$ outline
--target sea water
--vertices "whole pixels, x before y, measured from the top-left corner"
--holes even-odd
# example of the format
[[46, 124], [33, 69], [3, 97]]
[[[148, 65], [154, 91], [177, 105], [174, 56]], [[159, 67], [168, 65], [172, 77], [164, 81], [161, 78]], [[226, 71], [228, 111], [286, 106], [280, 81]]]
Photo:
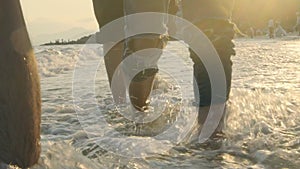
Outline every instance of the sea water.
[[[120, 150], [113, 152], [108, 146], [118, 146], [130, 153], [136, 151], [128, 140], [150, 138], [165, 131], [169, 127], [178, 120], [177, 113], [183, 106], [177, 104], [183, 100], [182, 91], [188, 93], [188, 97], [193, 98], [192, 85], [192, 64], [188, 56], [188, 51], [186, 45], [180, 42], [170, 42], [167, 47], [159, 63], [163, 70], [159, 72], [158, 89], [152, 95], [153, 107], [160, 108], [160, 104], [164, 107], [163, 112], [168, 115], [152, 122], [148, 125], [140, 125], [125, 118], [117, 111], [113, 101], [107, 80], [103, 59], [102, 45], [92, 45], [93, 51], [83, 51], [86, 47], [82, 45], [52, 46], [35, 46], [35, 51], [41, 77], [42, 95], [42, 154], [38, 164], [31, 169], [79, 169], [118, 168], [122, 169], [173, 168], [183, 169], [216, 168], [300, 168], [300, 162], [300, 39], [295, 36], [283, 39], [235, 39], [237, 55], [233, 57], [233, 75], [231, 96], [227, 108], [228, 116], [225, 131], [227, 137], [217, 148], [190, 146], [183, 144], [177, 144], [164, 150], [162, 146], [148, 146], [142, 142], [133, 142], [140, 148], [138, 153], [147, 153], [141, 158], [126, 156]], [[107, 125], [115, 131], [107, 131], [112, 137], [115, 133], [122, 136], [118, 140], [107, 137], [105, 141], [98, 142], [100, 134], [105, 135], [106, 130], [98, 130], [103, 133], [99, 134], [97, 129], [106, 129]], [[91, 81], [84, 71], [91, 71], [95, 81]], [[74, 79], [74, 70], [82, 74], [81, 78]], [[183, 65], [174, 60], [174, 55], [181, 57]], [[83, 52], [89, 62], [81, 62]], [[97, 63], [96, 69], [83, 64], [92, 64]], [[83, 81], [81, 87], [74, 85], [74, 81], [79, 82]], [[82, 95], [73, 95], [78, 91], [82, 91]], [[181, 131], [181, 126], [177, 127], [177, 131]], [[91, 86], [94, 93], [89, 92]], [[88, 69], [79, 69], [84, 66]], [[179, 83], [183, 81], [187, 83]]]

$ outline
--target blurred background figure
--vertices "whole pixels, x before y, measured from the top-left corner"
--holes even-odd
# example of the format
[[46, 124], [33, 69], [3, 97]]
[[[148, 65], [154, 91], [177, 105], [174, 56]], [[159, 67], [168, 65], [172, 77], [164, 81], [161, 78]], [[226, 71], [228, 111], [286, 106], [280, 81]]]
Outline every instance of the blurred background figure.
[[268, 26], [268, 22], [271, 18], [280, 21], [281, 25], [285, 31], [289, 33], [295, 31], [295, 25], [296, 17], [295, 13], [300, 9], [300, 0], [263, 0], [265, 1], [259, 0], [236, 0], [235, 5], [233, 12], [232, 18], [233, 22], [237, 25], [242, 32], [246, 33], [249, 29], [251, 27], [255, 28], [256, 30], [260, 30], [256, 36], [267, 34], [269, 34]]
[[256, 35], [256, 30], [252, 27], [250, 27], [247, 33], [248, 36], [250, 36], [250, 38], [254, 38]]
[[300, 12], [297, 12], [296, 15], [297, 15], [296, 26], [296, 32], [298, 32], [299, 37], [300, 35]]
[[274, 38], [274, 36], [275, 24], [274, 19], [270, 19], [268, 22], [268, 29], [269, 33], [268, 31], [269, 37], [270, 38]]
[[285, 30], [281, 25], [281, 22], [280, 21], [276, 21], [275, 28], [275, 37], [280, 37], [287, 36], [287, 32]]

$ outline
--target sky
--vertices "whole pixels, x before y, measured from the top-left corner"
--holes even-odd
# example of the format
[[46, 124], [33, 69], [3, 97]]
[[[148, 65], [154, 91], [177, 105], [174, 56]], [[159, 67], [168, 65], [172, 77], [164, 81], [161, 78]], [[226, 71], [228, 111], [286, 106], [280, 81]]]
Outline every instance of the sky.
[[97, 31], [98, 27], [93, 11], [92, 0], [21, 0], [22, 7], [24, 15], [27, 25], [29, 33], [31, 37], [32, 41], [39, 43], [44, 42], [50, 40], [56, 40], [51, 38], [54, 34], [63, 32], [67, 32], [71, 30], [78, 34], [82, 31], [83, 32], [93, 32]]
[[[74, 40], [97, 31], [98, 27], [93, 11], [92, 0], [21, 0], [24, 15], [32, 42], [35, 44], [39, 44], [56, 40], [60, 38]], [[296, 10], [300, 8], [300, 0], [237, 0], [237, 13], [235, 18], [246, 21], [253, 24], [260, 24], [260, 27], [264, 27], [268, 19], [272, 16], [277, 16], [277, 19], [284, 21], [286, 20], [293, 24], [294, 24]]]
[[95, 28], [97, 27], [96, 23], [90, 23], [86, 22], [91, 20], [95, 22], [92, 3], [92, 0], [23, 0], [21, 1], [25, 19], [29, 23], [41, 18], [45, 18], [50, 20], [72, 24], [69, 26], [73, 26], [74, 24], [85, 23], [85, 25], [79, 25], [82, 26], [86, 26], [89, 28]]

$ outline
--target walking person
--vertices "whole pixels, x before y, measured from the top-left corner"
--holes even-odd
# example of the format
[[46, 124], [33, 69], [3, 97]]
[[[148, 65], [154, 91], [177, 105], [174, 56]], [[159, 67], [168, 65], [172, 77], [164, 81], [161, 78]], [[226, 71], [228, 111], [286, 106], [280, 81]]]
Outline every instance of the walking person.
[[270, 39], [274, 38], [275, 30], [275, 23], [274, 19], [270, 19], [268, 22], [269, 37]]
[[300, 12], [297, 12], [296, 15], [297, 15], [296, 26], [296, 32], [298, 32], [299, 37], [300, 35]]
[[[227, 94], [225, 98], [221, 98], [212, 104], [212, 100], [210, 79], [204, 65], [197, 55], [190, 48], [190, 56], [194, 63], [194, 77], [196, 81], [195, 90], [199, 90], [199, 95], [195, 95], [199, 108], [199, 113], [198, 120], [200, 129], [206, 119], [209, 111], [211, 107], [221, 107], [225, 104], [229, 97], [231, 82], [232, 67], [231, 56], [235, 54], [233, 41], [234, 33], [233, 25], [230, 21], [232, 8], [235, 0], [226, 0], [222, 1], [216, 0], [190, 0], [181, 2], [182, 7], [183, 17], [191, 22], [204, 32], [210, 40], [216, 49], [218, 53], [223, 66], [226, 77], [226, 84]], [[106, 24], [116, 19], [128, 14], [132, 14], [142, 12], [157, 12], [166, 13], [168, 8], [169, 0], [126, 0], [122, 1], [100, 0], [93, 0], [95, 13], [100, 28]], [[114, 46], [105, 56], [105, 63], [110, 82], [114, 72], [121, 61], [133, 52], [144, 49], [153, 48], [163, 49], [166, 44], [166, 40], [165, 35], [160, 35], [146, 34], [128, 38]], [[133, 79], [129, 87], [129, 93], [131, 102], [136, 109], [143, 111], [147, 108], [147, 100], [152, 89], [153, 80], [159, 68], [154, 69], [147, 69], [137, 74]], [[167, 31], [166, 24], [163, 20], [161, 23], [153, 23], [158, 27]], [[215, 133], [221, 132], [222, 124], [218, 128]], [[125, 24], [127, 29], [134, 26]], [[157, 53], [158, 57], [162, 53]], [[104, 51], [106, 45], [104, 42]]]
[[[126, 15], [144, 12], [154, 12], [167, 13], [169, 6], [169, 0], [152, 0], [151, 2], [147, 0], [123, 0], [118, 1], [104, 0], [93, 0], [95, 14], [99, 25], [100, 30], [105, 25], [113, 21]], [[149, 48], [154, 48], [163, 49], [166, 44], [167, 36], [165, 35], [146, 34], [144, 35], [138, 35], [128, 38], [114, 46], [111, 50], [107, 51], [107, 47], [110, 45], [111, 41], [103, 42], [104, 51], [108, 53], [104, 56], [105, 60], [105, 63], [110, 84], [111, 84], [114, 72], [123, 59], [137, 51]], [[159, 69], [155, 68], [147, 69], [137, 74], [130, 83], [129, 88], [129, 97], [133, 106], [140, 111], [146, 111], [148, 103], [148, 98], [152, 89], [154, 78]], [[119, 91], [113, 91], [114, 100], [118, 103], [122, 103], [125, 98], [125, 84], [124, 79], [120, 79], [117, 89]], [[167, 32], [167, 28], [166, 24], [163, 20], [159, 23], [153, 23], [157, 27], [159, 27], [162, 32]], [[139, 66], [144, 66], [137, 59], [135, 63], [131, 63], [132, 67], [129, 69], [138, 69]], [[125, 34], [127, 30], [129, 32], [137, 25], [130, 25], [126, 24]], [[162, 53], [156, 53], [155, 57], [159, 58]]]

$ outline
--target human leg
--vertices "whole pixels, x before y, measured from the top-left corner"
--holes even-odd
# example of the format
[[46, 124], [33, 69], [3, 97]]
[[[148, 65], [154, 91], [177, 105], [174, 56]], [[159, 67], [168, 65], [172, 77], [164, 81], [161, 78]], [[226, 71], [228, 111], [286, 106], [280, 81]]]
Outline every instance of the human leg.
[[[120, 71], [118, 72], [116, 72], [117, 68], [120, 64], [122, 61], [124, 50], [124, 43], [123, 41], [118, 43], [109, 50], [110, 45], [109, 43], [103, 44], [103, 50], [106, 54], [104, 57], [105, 64], [107, 72], [109, 83], [111, 87], [112, 83], [113, 77], [115, 73], [120, 74], [124, 73]], [[124, 79], [123, 75], [120, 75], [118, 81], [118, 83], [114, 84], [114, 89], [113, 87], [112, 93], [114, 100], [117, 104], [121, 104], [125, 102], [126, 98], [126, 87], [123, 77]]]
[[[146, 0], [126, 0], [122, 1], [98, 0], [93, 0], [96, 17], [99, 24], [100, 28], [106, 24], [116, 19], [127, 15], [144, 12], [165, 12], [168, 4], [168, 0], [156, 0], [150, 2]], [[111, 84], [113, 74], [114, 74], [117, 67], [127, 56], [131, 55], [140, 50], [152, 48], [157, 48], [162, 49], [165, 44], [165, 40], [163, 39], [161, 35], [147, 34], [138, 35], [125, 39], [125, 45], [122, 41], [116, 45], [109, 51], [107, 53], [105, 57], [105, 62], [108, 75]], [[147, 104], [147, 99], [150, 94], [152, 87], [154, 76], [159, 69], [155, 68], [153, 69], [147, 69], [137, 74], [129, 85], [129, 91], [130, 99], [134, 107], [139, 110], [143, 110]], [[118, 86], [114, 86], [119, 91], [113, 90], [114, 99], [118, 102], [122, 102], [126, 90], [125, 88], [126, 86], [122, 78], [119, 82]], [[126, 21], [125, 32], [134, 32], [140, 25], [135, 24], [137, 23], [130, 24], [130, 21]], [[127, 66], [125, 72], [117, 72], [120, 73], [127, 73], [131, 71], [130, 69], [134, 69], [139, 67], [138, 63], [130, 63], [131, 66]], [[162, 25], [164, 24], [161, 20], [156, 23], [152, 23], [163, 29], [167, 29]], [[109, 46], [109, 42], [106, 44], [104, 44], [104, 50], [106, 50], [106, 46]], [[125, 46], [125, 50], [123, 50], [122, 46]]]
[[[123, 6], [123, 2], [122, 0], [118, 1], [106, 0], [93, 0], [93, 2], [94, 12], [100, 29], [104, 26], [114, 21], [115, 20], [124, 16]], [[124, 41], [120, 42], [114, 42], [114, 40], [105, 39], [108, 41], [103, 42], [103, 50], [105, 54], [104, 59], [110, 87], [112, 82], [113, 76], [117, 68], [120, 64], [122, 62], [124, 50]], [[126, 91], [125, 84], [123, 79], [118, 79], [118, 84], [114, 84], [114, 90], [112, 90], [112, 94], [115, 102], [119, 104], [124, 102], [126, 95]], [[110, 49], [112, 43], [117, 43], [111, 48]], [[123, 75], [118, 77], [123, 78]], [[116, 72], [119, 73], [123, 73], [121, 72]]]
[[274, 28], [273, 27], [269, 27], [269, 38], [272, 38], [270, 39], [274, 38]]
[[[152, 59], [151, 63], [147, 63], [145, 58], [150, 56], [145, 56], [139, 57], [134, 53], [143, 50], [153, 48], [159, 49], [163, 49], [167, 40], [160, 34], [145, 33], [147, 34], [139, 34], [131, 37], [125, 40], [126, 47], [125, 50], [125, 58], [131, 55], [136, 55], [136, 57], [141, 59], [137, 59], [133, 61], [135, 63], [125, 63], [125, 74], [128, 73], [129, 74], [133, 70], [142, 68], [147, 65], [152, 65], [152, 68], [143, 69], [137, 74], [133, 78], [129, 85], [129, 91], [130, 99], [133, 105], [137, 110], [144, 111], [147, 107], [148, 102], [148, 98], [151, 92], [155, 75], [157, 73], [158, 69], [156, 65], [158, 59], [162, 52], [154, 52], [152, 57], [157, 59]], [[155, 12], [166, 13], [168, 8], [168, 0], [156, 0], [152, 1], [144, 0], [124, 0], [124, 9], [125, 15], [127, 15], [145, 12]], [[138, 24], [134, 22], [128, 17], [125, 22], [126, 26], [125, 33], [129, 34], [141, 31], [143, 31], [143, 23]], [[162, 34], [166, 31], [166, 26], [162, 17], [161, 20], [152, 21], [154, 26], [161, 30]]]
[[199, 105], [199, 112], [198, 121], [200, 126], [203, 125], [208, 115], [209, 109], [218, 109], [218, 107], [224, 107], [224, 105], [228, 99], [230, 91], [231, 81], [232, 67], [231, 56], [235, 54], [234, 47], [232, 40], [234, 36], [233, 24], [229, 21], [234, 0], [217, 1], [219, 0], [190, 0], [188, 1], [182, 1], [183, 13], [184, 18], [190, 21], [206, 34], [214, 46], [218, 54], [222, 64], [226, 78], [226, 96], [220, 99], [213, 103], [211, 101], [212, 96], [211, 89], [211, 85], [208, 73], [206, 70], [204, 65], [198, 56], [190, 49], [190, 56], [194, 63], [194, 77], [196, 82], [194, 86], [195, 91], [200, 91], [195, 93], [195, 98]]
[[20, 2], [17, 0], [9, 0], [5, 1], [0, 1], [0, 74], [0, 157], [0, 162], [3, 162], [7, 164], [16, 165], [22, 168], [30, 167], [38, 162], [41, 148], [40, 143], [40, 121], [41, 111], [40, 88], [38, 72], [32, 48], [27, 31], [21, 8]]

